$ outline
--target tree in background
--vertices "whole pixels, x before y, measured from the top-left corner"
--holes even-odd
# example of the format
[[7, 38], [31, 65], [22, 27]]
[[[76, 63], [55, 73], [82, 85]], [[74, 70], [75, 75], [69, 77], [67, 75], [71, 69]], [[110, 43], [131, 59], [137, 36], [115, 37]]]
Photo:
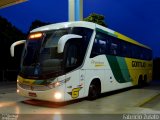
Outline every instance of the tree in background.
[[[5, 72], [5, 76], [9, 77], [11, 78], [7, 78], [5, 79], [10, 79], [14, 80], [15, 79], [16, 81], [16, 75], [14, 75], [12, 76], [9, 72], [9, 74], [7, 73], [6, 75], [6, 71], [9, 71], [18, 70], [19, 66], [20, 58], [21, 56], [19, 55], [14, 58], [13, 59], [10, 55], [10, 48], [11, 44], [15, 42], [16, 41], [23, 39], [27, 38], [26, 37], [26, 35], [14, 26], [4, 18], [0, 17], [0, 52], [1, 56], [0, 63], [0, 81], [4, 79], [3, 76], [4, 76], [4, 72]], [[21, 50], [17, 49], [17, 53], [21, 54]]]
[[36, 21], [33, 21], [29, 29], [29, 31], [30, 31], [36, 28], [46, 25], [51, 24], [49, 23], [43, 22], [39, 20], [34, 20]]
[[105, 18], [104, 16], [99, 14], [93, 13], [91, 14], [86, 18], [84, 18], [84, 21], [91, 22], [101, 25], [105, 27], [108, 27], [108, 25], [104, 22]]
[[[1, 56], [0, 63], [0, 82], [6, 79], [9, 81], [16, 81], [17, 74], [20, 67], [21, 56], [24, 46], [25, 45], [20, 45], [15, 47], [15, 57], [12, 58], [10, 54], [10, 48], [11, 44], [19, 40], [25, 39], [27, 38], [27, 34], [25, 34], [14, 26], [6, 19], [0, 16], [0, 52]], [[48, 24], [50, 23], [41, 22], [40, 20], [36, 20], [34, 21], [33, 21], [29, 29], [29, 31], [30, 31], [38, 27], [40, 27]], [[5, 78], [2, 77], [4, 76]]]
[[14, 26], [4, 18], [0, 17], [0, 29], [1, 27], [0, 32], [0, 51], [2, 56], [4, 56], [0, 59], [1, 63], [0, 61], [1, 65], [0, 66], [1, 71], [3, 69], [14, 69], [17, 64], [15, 63], [18, 63], [14, 61], [12, 65], [12, 61], [9, 61], [12, 59], [10, 55], [10, 48], [11, 44], [15, 42], [16, 41], [23, 39], [27, 38], [26, 37], [26, 35]]

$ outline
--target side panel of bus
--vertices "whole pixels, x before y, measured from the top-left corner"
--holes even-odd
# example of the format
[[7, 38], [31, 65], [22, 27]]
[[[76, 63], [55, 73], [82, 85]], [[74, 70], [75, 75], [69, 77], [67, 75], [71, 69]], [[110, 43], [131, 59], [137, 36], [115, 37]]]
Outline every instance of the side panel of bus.
[[[89, 89], [89, 87], [93, 79], [99, 79], [101, 83], [101, 93], [105, 92], [119, 89], [129, 87], [134, 85], [138, 85], [139, 77], [142, 76], [142, 80], [146, 80], [148, 83], [152, 78], [152, 61], [150, 60], [142, 60], [133, 58], [125, 57], [122, 53], [118, 53], [120, 52], [118, 47], [121, 41], [125, 45], [125, 41], [118, 39], [116, 41], [116, 35], [114, 38], [112, 33], [110, 36], [107, 32], [106, 37], [105, 35], [103, 30], [102, 37], [101, 34], [97, 35], [97, 32], [92, 46], [89, 47], [91, 47], [89, 52], [88, 53], [88, 60], [86, 60], [86, 83], [85, 81], [86, 89], [86, 96]], [[112, 46], [107, 46], [113, 48], [107, 49], [107, 54], [105, 49], [106, 49], [107, 44]], [[128, 56], [129, 56], [130, 53], [124, 53]], [[109, 37], [107, 37], [107, 33]], [[112, 40], [113, 38], [113, 42], [112, 44]], [[93, 45], [96, 44], [96, 46]], [[95, 51], [92, 50], [96, 49], [95, 50]]]
[[79, 69], [76, 70], [66, 74], [65, 77], [66, 82], [65, 89], [65, 101], [66, 101], [70, 100], [84, 97], [85, 83], [85, 70]]

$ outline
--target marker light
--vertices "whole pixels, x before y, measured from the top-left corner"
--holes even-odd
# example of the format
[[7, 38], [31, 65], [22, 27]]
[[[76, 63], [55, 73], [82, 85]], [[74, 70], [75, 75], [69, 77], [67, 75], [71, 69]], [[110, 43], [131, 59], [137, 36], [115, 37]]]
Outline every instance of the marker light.
[[48, 87], [53, 88], [60, 86], [62, 83], [58, 81], [56, 82], [55, 82], [51, 84], [48, 85]]
[[55, 87], [60, 86], [60, 82], [56, 82], [54, 85]]
[[62, 94], [60, 92], [56, 92], [55, 94], [54, 92], [54, 98], [57, 99], [61, 99], [62, 98]]
[[19, 89], [17, 89], [17, 93], [19, 93]]
[[35, 34], [30, 34], [29, 37], [29, 39], [34, 39], [41, 38], [43, 34], [41, 33], [33, 33]]

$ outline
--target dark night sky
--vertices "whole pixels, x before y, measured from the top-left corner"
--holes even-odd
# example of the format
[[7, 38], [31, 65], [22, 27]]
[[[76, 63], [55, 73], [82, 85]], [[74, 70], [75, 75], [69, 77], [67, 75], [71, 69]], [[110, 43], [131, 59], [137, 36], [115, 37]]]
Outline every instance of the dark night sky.
[[[84, 17], [86, 17], [91, 13], [95, 12], [96, 13], [102, 14], [106, 17], [106, 22], [110, 28], [136, 40], [151, 47], [152, 48], [154, 53], [154, 57], [160, 56], [160, 0], [84, 0]], [[57, 22], [64, 22], [68, 20], [68, 0], [30, 0], [27, 2], [10, 7], [4, 9], [0, 9], [0, 16], [6, 18], [14, 25], [24, 32], [27, 32], [31, 23], [36, 19], [46, 22], [54, 23]]]

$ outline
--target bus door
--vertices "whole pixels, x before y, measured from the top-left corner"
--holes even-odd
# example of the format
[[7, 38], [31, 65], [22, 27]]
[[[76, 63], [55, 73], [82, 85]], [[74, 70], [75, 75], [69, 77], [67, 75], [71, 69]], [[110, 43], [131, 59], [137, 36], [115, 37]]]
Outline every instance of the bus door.
[[65, 50], [66, 48], [64, 55], [65, 53], [65, 69], [66, 73], [65, 77], [66, 81], [65, 100], [77, 99], [78, 98], [83, 97], [84, 91], [84, 77], [85, 71], [80, 69], [80, 64], [79, 59], [80, 61], [79, 55], [80, 57], [79, 53], [79, 49], [80, 49], [78, 45], [76, 44], [78, 43], [70, 42], [72, 43], [67, 43], [65, 47]]

